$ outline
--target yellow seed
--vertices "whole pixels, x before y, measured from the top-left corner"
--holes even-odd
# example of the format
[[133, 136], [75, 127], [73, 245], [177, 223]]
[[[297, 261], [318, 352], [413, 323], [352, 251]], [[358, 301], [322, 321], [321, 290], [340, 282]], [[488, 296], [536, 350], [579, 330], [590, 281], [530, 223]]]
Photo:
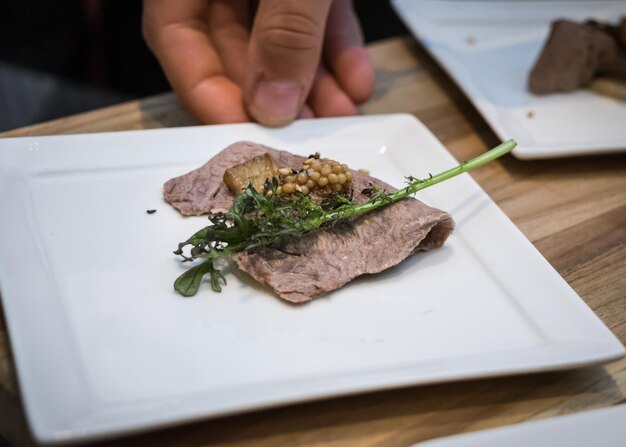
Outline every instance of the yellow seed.
[[307, 176], [306, 172], [301, 172], [297, 174], [297, 182], [301, 185], [306, 184], [306, 183], [308, 179], [308, 174]]
[[365, 174], [369, 174], [370, 171], [369, 170], [364, 168], [360, 168], [359, 170], [358, 168], [358, 171]]
[[[340, 192], [348, 189], [353, 179], [353, 172], [350, 171], [347, 165], [328, 158], [321, 158], [320, 153], [316, 152], [311, 158], [308, 158], [303, 161], [303, 169], [297, 173], [289, 167], [280, 168], [278, 171], [281, 176], [283, 184], [277, 188], [276, 193], [281, 194], [291, 194], [296, 191], [299, 191], [306, 195], [310, 194], [315, 188], [326, 188], [326, 191]], [[369, 171], [363, 169], [362, 172], [369, 173]]]

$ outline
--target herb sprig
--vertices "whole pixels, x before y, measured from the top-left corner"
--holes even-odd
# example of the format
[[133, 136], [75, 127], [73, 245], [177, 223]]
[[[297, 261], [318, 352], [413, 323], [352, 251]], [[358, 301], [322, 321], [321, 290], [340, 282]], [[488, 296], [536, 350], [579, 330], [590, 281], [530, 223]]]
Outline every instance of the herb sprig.
[[[473, 159], [426, 179], [419, 179], [411, 176], [407, 177], [407, 186], [394, 192], [388, 193], [377, 187], [370, 188], [369, 194], [371, 199], [361, 204], [355, 204], [344, 198], [339, 197], [330, 209], [324, 204], [313, 203], [308, 197], [301, 194], [285, 195], [275, 194], [278, 183], [276, 179], [266, 182], [263, 192], [257, 192], [250, 184], [241, 194], [237, 196], [228, 212], [209, 215], [211, 224], [195, 233], [188, 239], [180, 244], [174, 253], [181, 256], [185, 262], [203, 259], [201, 263], [191, 268], [178, 277], [174, 284], [175, 290], [185, 297], [193, 296], [197, 293], [205, 275], [210, 275], [211, 288], [217, 292], [221, 292], [221, 283], [226, 284], [226, 280], [219, 269], [215, 266], [215, 262], [232, 254], [264, 246], [277, 246], [288, 237], [299, 236], [318, 229], [343, 222], [350, 218], [367, 213], [410, 196], [421, 190], [486, 164], [511, 151], [517, 145], [513, 140], [509, 140]], [[189, 254], [183, 252], [190, 245]]]

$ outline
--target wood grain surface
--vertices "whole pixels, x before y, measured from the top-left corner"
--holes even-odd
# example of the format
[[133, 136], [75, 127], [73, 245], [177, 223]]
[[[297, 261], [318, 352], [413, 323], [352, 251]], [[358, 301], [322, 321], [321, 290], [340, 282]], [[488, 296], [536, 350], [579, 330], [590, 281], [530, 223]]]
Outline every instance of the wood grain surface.
[[[606, 365], [554, 373], [547, 373], [408, 388], [319, 401], [201, 422], [100, 443], [109, 446], [277, 446], [407, 446], [427, 439], [609, 406], [626, 402], [626, 359]], [[471, 174], [556, 269], [622, 342], [626, 342], [626, 155], [617, 155], [538, 161], [521, 161], [509, 156]], [[376, 69], [377, 81], [375, 95], [360, 108], [363, 114], [409, 112], [422, 120], [459, 160], [468, 159], [497, 144], [497, 138], [463, 94], [417, 43], [407, 38], [396, 38], [370, 45], [369, 52]], [[1, 137], [129, 130], [197, 124], [182, 110], [172, 93], [3, 133]], [[4, 322], [0, 319], [0, 434], [14, 446], [33, 445], [22, 410]]]

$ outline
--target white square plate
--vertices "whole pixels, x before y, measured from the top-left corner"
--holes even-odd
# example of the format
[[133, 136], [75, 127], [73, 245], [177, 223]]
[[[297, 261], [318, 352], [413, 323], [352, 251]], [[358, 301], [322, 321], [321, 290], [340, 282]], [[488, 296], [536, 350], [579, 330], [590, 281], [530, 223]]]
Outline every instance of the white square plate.
[[592, 18], [613, 23], [626, 13], [626, 1], [529, 1], [393, 0], [393, 5], [410, 29], [455, 80], [501, 139], [515, 138], [519, 145], [512, 153], [520, 159], [533, 159], [626, 151], [626, 103], [585, 90], [564, 94], [555, 94], [543, 97], [534, 96], [527, 89], [527, 78], [548, 35], [551, 21], [560, 18], [582, 21]]
[[500, 428], [447, 437], [416, 444], [412, 447], [472, 447], [476, 446], [487, 447], [552, 447], [556, 446], [579, 447], [622, 447], [626, 445], [626, 405], [611, 407], [543, 420], [523, 423]]
[[222, 294], [213, 293], [207, 285], [195, 298], [185, 299], [173, 292], [172, 282], [183, 270], [172, 249], [207, 222], [205, 217], [184, 218], [162, 201], [162, 183], [200, 165], [229, 144], [243, 138], [305, 155], [317, 151], [357, 168], [365, 167], [390, 184], [401, 185], [406, 175], [426, 176], [454, 166], [457, 162], [422, 124], [408, 114], [300, 121], [282, 129], [268, 129], [250, 124], [0, 140], [0, 199], [4, 207], [0, 223], [0, 287], [24, 403], [36, 438], [45, 442], [90, 439], [293, 402], [385, 388], [579, 366], [616, 359], [625, 353], [620, 343], [469, 176], [458, 177], [419, 194], [425, 202], [452, 212], [458, 227], [442, 249], [417, 255], [386, 273], [357, 280], [326, 297], [301, 306], [287, 304], [243, 278], [231, 274]]

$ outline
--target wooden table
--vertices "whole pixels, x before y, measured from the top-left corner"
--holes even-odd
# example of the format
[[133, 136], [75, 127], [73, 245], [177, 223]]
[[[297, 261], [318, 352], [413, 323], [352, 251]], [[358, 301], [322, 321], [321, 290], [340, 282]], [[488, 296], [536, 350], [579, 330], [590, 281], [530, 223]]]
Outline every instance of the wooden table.
[[[236, 446], [344, 446], [404, 446], [427, 439], [614, 405], [626, 402], [626, 358], [607, 365], [569, 371], [416, 387], [313, 402], [207, 421], [107, 442], [102, 445], [179, 446], [223, 445]], [[622, 342], [626, 343], [626, 154], [545, 161], [521, 161], [509, 156], [471, 174]], [[377, 72], [377, 87], [373, 98], [361, 108], [362, 113], [409, 112], [421, 119], [459, 160], [467, 159], [498, 143], [497, 138], [462, 93], [419, 45], [407, 38], [396, 38], [370, 45], [369, 51]], [[0, 137], [110, 131], [190, 125], [195, 123], [181, 108], [172, 93], [116, 106], [4, 133]], [[13, 446], [32, 445], [22, 410], [5, 327], [0, 318], [0, 432]]]

